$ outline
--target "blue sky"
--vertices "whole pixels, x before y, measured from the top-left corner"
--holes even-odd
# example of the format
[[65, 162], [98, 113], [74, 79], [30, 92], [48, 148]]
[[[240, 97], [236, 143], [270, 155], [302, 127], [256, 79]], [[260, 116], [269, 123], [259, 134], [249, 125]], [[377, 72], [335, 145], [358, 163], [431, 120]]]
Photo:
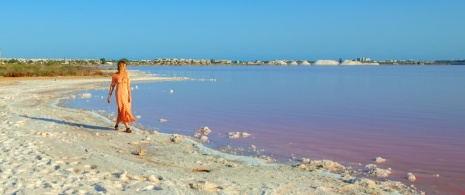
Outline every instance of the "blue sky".
[[102, 0], [98, 1], [83, 0], [79, 1], [47, 0], [20, 0], [16, 1], [0, 1], [0, 47], [4, 58], [96, 58], [119, 59], [123, 57], [131, 59], [178, 58], [254, 60], [293, 59], [351, 59], [359, 57], [370, 57], [375, 60], [390, 59], [465, 59], [465, 1], [461, 0], [351, 0], [270, 0], [266, 1], [258, 0], [209, 0], [123, 1], [119, 0], [107, 1]]

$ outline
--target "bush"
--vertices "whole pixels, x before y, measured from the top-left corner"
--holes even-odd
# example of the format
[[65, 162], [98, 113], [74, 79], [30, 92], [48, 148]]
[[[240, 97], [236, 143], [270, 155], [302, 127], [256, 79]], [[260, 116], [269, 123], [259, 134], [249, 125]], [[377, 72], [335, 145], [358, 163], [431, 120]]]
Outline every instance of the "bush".
[[0, 65], [0, 76], [9, 77], [30, 77], [47, 76], [51, 77], [56, 76], [109, 76], [109, 74], [103, 72], [97, 68], [85, 67], [78, 65], [63, 65], [51, 62], [53, 63], [47, 63], [43, 65], [35, 65], [20, 63], [22, 64], [12, 64]]

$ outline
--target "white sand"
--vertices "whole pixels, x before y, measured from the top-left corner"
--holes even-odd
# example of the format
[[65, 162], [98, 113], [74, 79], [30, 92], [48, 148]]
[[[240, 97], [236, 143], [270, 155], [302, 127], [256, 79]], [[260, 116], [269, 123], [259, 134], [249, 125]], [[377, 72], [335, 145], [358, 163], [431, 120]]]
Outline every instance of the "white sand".
[[[113, 122], [89, 112], [57, 107], [57, 99], [67, 97], [71, 91], [108, 87], [111, 78], [76, 78], [58, 77], [41, 79], [14, 79], [0, 78], [0, 194], [99, 194], [132, 194], [136, 193], [157, 194], [207, 194], [211, 193], [230, 194], [369, 194], [420, 194], [419, 191], [409, 188], [398, 182], [376, 182], [368, 179], [351, 177], [344, 167], [330, 161], [307, 161], [303, 164], [269, 164], [260, 159], [230, 155], [206, 148], [186, 136], [178, 143], [171, 142], [171, 135], [163, 134], [155, 135], [135, 129], [135, 133], [129, 134], [112, 130]], [[131, 72], [132, 82], [161, 79]]]

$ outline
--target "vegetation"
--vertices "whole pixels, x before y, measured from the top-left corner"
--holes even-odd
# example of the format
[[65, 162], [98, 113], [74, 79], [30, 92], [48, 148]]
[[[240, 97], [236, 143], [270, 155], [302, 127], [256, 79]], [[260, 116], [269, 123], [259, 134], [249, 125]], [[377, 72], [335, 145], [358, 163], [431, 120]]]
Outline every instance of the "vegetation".
[[20, 63], [14, 63], [0, 64], [0, 77], [30, 77], [53, 76], [108, 76], [108, 73], [106, 73], [97, 68], [85, 67], [81, 65], [76, 65], [62, 64], [55, 62], [51, 62], [43, 64], [38, 65], [34, 64]]

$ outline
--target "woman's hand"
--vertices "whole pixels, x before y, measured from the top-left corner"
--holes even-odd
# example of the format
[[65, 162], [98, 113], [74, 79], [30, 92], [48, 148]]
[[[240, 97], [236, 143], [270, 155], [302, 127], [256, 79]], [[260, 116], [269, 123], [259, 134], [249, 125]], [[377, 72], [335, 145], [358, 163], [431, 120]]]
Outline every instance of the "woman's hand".
[[129, 94], [128, 99], [128, 103], [131, 103], [131, 96]]
[[109, 94], [107, 98], [107, 103], [110, 103], [111, 95]]

